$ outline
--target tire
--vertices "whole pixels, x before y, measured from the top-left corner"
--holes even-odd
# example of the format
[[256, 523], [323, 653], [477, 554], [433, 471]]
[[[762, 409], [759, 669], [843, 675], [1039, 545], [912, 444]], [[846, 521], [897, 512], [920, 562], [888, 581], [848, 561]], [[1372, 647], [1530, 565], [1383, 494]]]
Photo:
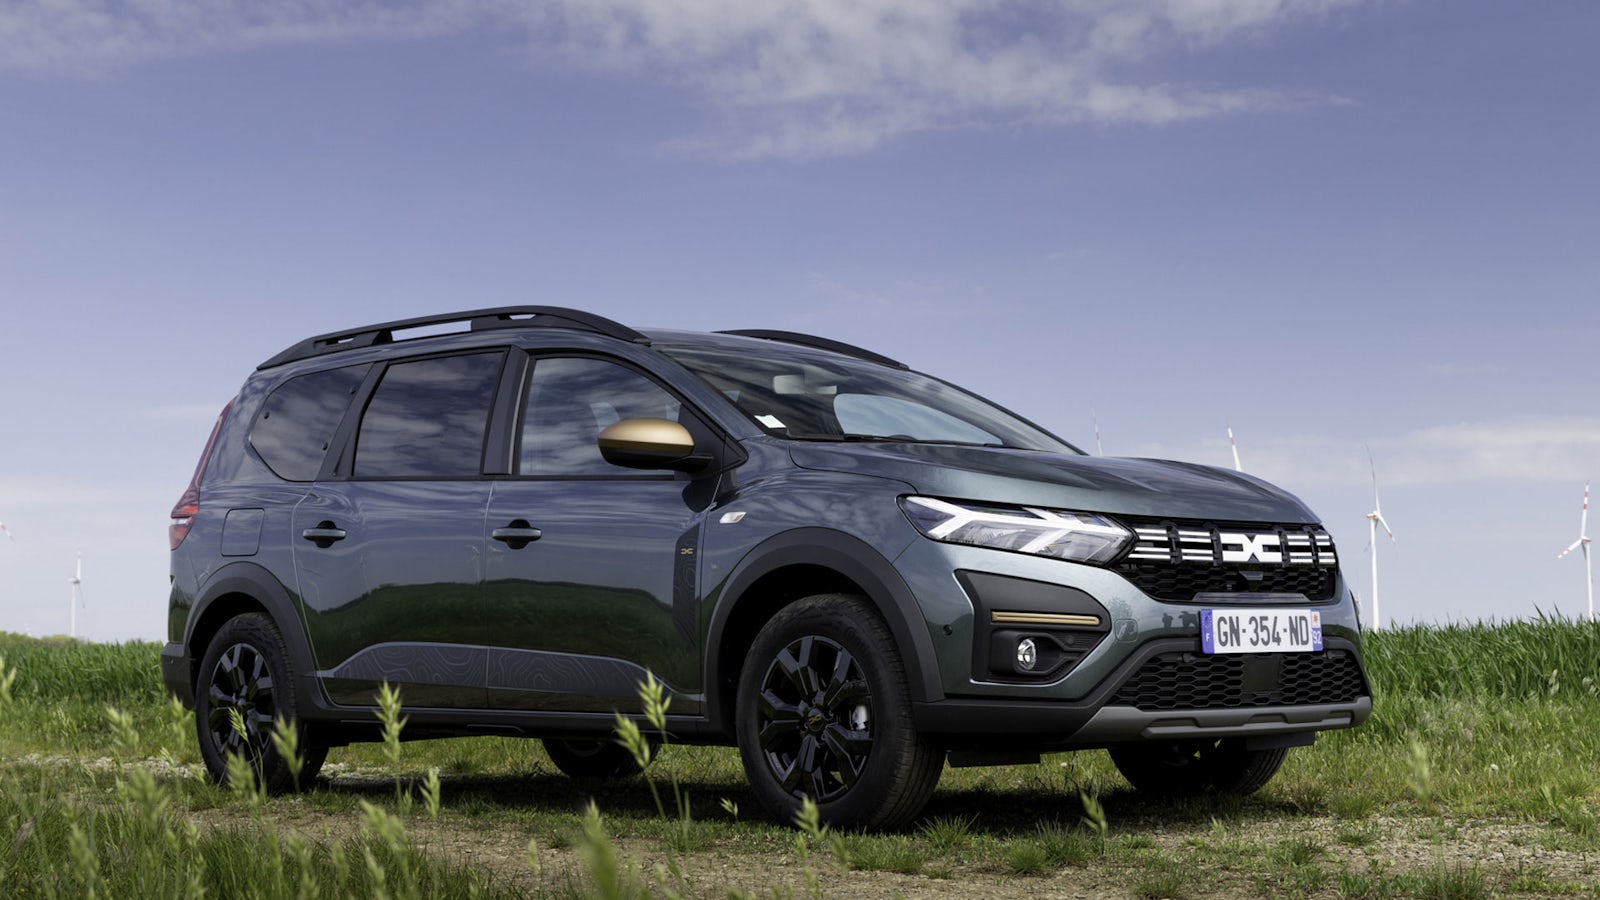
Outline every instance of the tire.
[[746, 774], [758, 799], [775, 820], [792, 826], [806, 796], [817, 802], [822, 822], [841, 829], [886, 830], [904, 826], [922, 810], [937, 784], [944, 763], [943, 753], [914, 731], [907, 677], [887, 626], [863, 598], [847, 595], [816, 595], [796, 602], [780, 611], [759, 632], [744, 663], [737, 700], [736, 733]]
[[[567, 740], [547, 738], [542, 741], [546, 752], [556, 767], [569, 777], [588, 780], [619, 780], [639, 775], [642, 770], [629, 750], [614, 741]], [[657, 742], [651, 741], [653, 748]]]
[[1219, 741], [1195, 741], [1120, 745], [1109, 750], [1111, 758], [1126, 780], [1141, 792], [1157, 798], [1187, 797], [1209, 792], [1239, 796], [1253, 794], [1270, 781], [1285, 761], [1289, 748], [1247, 750], [1239, 739], [1224, 739]]
[[[209, 643], [200, 666], [196, 692], [195, 721], [201, 756], [212, 779], [220, 784], [228, 784], [228, 755], [243, 754], [269, 794], [299, 790], [312, 784], [326, 757], [328, 746], [309, 740], [307, 730], [298, 720], [295, 682], [281, 634], [268, 616], [253, 612], [227, 621]], [[271, 740], [275, 719], [281, 716], [299, 729], [299, 748], [303, 763], [297, 780]], [[231, 722], [230, 709], [238, 709], [245, 723], [244, 734], [237, 733]]]

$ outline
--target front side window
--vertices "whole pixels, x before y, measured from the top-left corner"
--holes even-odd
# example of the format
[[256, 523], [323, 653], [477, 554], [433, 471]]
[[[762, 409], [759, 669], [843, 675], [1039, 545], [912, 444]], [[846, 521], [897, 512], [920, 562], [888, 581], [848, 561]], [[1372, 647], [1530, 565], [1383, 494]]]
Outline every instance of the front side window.
[[495, 352], [426, 359], [392, 364], [385, 372], [361, 421], [355, 456], [354, 476], [367, 478], [406, 477], [446, 478], [475, 476], [481, 473], [485, 439], [494, 395], [501, 372], [503, 353]]
[[319, 473], [335, 430], [343, 419], [370, 366], [358, 365], [307, 374], [287, 380], [267, 397], [250, 431], [249, 442], [273, 472], [287, 481], [314, 481]]
[[658, 418], [678, 422], [683, 409], [679, 401], [656, 383], [633, 369], [602, 359], [583, 357], [538, 358], [532, 368], [521, 433], [519, 474], [535, 476], [613, 476], [639, 473], [609, 464], [601, 456], [597, 442], [599, 432], [613, 423], [630, 418]]

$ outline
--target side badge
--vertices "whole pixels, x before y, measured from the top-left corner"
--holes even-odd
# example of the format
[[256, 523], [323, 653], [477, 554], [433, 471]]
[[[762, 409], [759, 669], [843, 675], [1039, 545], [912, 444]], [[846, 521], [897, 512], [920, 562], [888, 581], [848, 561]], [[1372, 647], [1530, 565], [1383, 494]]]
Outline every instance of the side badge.
[[719, 519], [719, 524], [735, 524], [741, 522], [746, 514], [744, 511], [725, 512]]

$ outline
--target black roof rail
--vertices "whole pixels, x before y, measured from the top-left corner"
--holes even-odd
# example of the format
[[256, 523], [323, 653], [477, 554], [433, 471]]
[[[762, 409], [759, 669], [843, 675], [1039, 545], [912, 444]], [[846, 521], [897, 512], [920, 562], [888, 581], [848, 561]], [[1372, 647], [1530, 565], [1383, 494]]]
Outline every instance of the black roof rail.
[[861, 359], [901, 370], [909, 370], [908, 366], [898, 361], [859, 347], [830, 339], [796, 332], [764, 329], [721, 330], [720, 333], [782, 342], [824, 350]]
[[346, 350], [391, 343], [397, 340], [396, 332], [437, 326], [466, 323], [470, 332], [499, 328], [544, 327], [569, 328], [603, 335], [621, 340], [648, 345], [649, 338], [635, 330], [599, 315], [569, 308], [541, 306], [511, 306], [428, 316], [371, 325], [312, 337], [293, 345], [260, 365], [257, 369], [265, 369], [294, 361]]

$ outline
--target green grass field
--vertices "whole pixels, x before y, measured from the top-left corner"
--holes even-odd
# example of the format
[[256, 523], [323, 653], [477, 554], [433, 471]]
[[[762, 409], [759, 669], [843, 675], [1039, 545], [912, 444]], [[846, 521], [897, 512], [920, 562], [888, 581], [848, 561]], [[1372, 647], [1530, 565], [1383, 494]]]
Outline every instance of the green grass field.
[[1377, 694], [1377, 713], [1361, 729], [1323, 734], [1315, 746], [1294, 751], [1280, 775], [1257, 796], [1151, 804], [1132, 794], [1100, 751], [1052, 756], [1035, 766], [950, 770], [916, 828], [894, 835], [828, 834], [776, 826], [761, 817], [732, 749], [667, 747], [644, 779], [610, 785], [580, 784], [557, 774], [537, 742], [495, 738], [364, 745], [333, 750], [323, 782], [304, 796], [266, 798], [249, 789], [219, 789], [201, 778], [191, 716], [167, 697], [159, 681], [157, 644], [98, 645], [0, 635], [0, 882], [16, 896], [793, 896], [967, 894], [1022, 896], [1076, 889], [1134, 897], [1277, 896], [1375, 897], [1600, 896], [1600, 627], [1585, 623], [1541, 622], [1385, 631], [1367, 636], [1367, 661]]

